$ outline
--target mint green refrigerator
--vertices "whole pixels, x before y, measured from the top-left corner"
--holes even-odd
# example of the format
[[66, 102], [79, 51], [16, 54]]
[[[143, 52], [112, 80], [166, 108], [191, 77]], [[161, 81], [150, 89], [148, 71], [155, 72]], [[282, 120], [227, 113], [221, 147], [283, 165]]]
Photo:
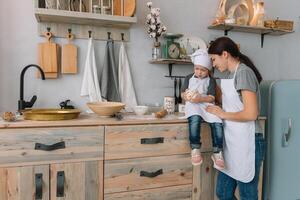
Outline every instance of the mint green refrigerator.
[[300, 200], [300, 80], [283, 80], [281, 81], [265, 81], [261, 83], [262, 106], [261, 115], [267, 116], [266, 136], [267, 144], [267, 149], [264, 167], [263, 200]]

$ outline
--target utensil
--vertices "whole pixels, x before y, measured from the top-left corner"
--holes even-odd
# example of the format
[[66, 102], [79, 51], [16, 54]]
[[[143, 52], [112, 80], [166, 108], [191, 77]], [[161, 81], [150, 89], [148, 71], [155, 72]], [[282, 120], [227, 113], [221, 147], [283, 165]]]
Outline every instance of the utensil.
[[175, 102], [175, 106], [178, 102], [177, 95], [177, 80], [178, 79], [174, 78], [174, 94]]
[[43, 70], [45, 74], [45, 78], [57, 78], [58, 74], [57, 75], [58, 69], [58, 57], [59, 45], [55, 43], [53, 43], [51, 39], [52, 39], [53, 35], [50, 31], [49, 27], [48, 30], [45, 34], [44, 34], [47, 40], [45, 43], [39, 43], [38, 46], [38, 61], [39, 65]]
[[71, 29], [68, 29], [69, 32], [67, 36], [68, 40], [69, 43], [62, 46], [62, 64], [61, 73], [66, 74], [76, 74], [77, 72], [77, 47], [70, 42], [74, 39], [74, 35], [71, 33]]
[[178, 104], [182, 103], [181, 93], [181, 89], [182, 85], [181, 78], [179, 78], [179, 80], [177, 81], [179, 81], [178, 85], [179, 93], [178, 100]]

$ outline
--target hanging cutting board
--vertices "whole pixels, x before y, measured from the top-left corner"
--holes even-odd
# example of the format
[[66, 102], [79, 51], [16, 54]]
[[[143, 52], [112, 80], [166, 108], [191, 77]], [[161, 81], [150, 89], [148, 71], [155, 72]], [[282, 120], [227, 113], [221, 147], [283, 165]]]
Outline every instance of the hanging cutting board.
[[[135, 14], [136, 4], [136, 0], [118, 0], [114, 0], [114, 15], [125, 16], [131, 17], [132, 16]], [[124, 5], [122, 7], [122, 2], [124, 1]], [[123, 10], [123, 14], [122, 12]]]
[[70, 42], [73, 40], [74, 36], [73, 34], [69, 33], [67, 37], [69, 41], [69, 44], [67, 44], [63, 45], [62, 50], [62, 64], [61, 73], [66, 74], [76, 74], [77, 72], [77, 47], [73, 44]]
[[46, 31], [45, 36], [47, 40], [45, 43], [42, 43], [38, 44], [38, 62], [41, 67], [43, 69], [46, 78], [57, 78], [58, 68], [58, 57], [59, 45], [51, 41], [52, 35], [52, 33], [51, 32], [47, 32]]

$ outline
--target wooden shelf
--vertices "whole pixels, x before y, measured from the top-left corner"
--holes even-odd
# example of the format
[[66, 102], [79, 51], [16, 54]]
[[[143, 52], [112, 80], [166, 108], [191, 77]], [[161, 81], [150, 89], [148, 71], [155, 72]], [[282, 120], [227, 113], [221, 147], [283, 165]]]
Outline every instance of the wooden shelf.
[[153, 64], [168, 64], [169, 70], [169, 75], [164, 77], [175, 78], [183, 78], [186, 76], [173, 76], [172, 74], [172, 70], [173, 64], [184, 65], [192, 65], [194, 64], [190, 61], [192, 60], [178, 59], [157, 59], [155, 60], [151, 60], [150, 63]]
[[191, 60], [179, 59], [157, 59], [155, 60], [151, 60], [150, 63], [153, 64], [185, 64], [190, 65], [192, 64]]
[[137, 18], [135, 17], [116, 16], [99, 14], [96, 13], [80, 12], [61, 10], [50, 9], [40, 8], [35, 8], [35, 15], [38, 22], [57, 23], [62, 23], [75, 24], [95, 26], [115, 27], [120, 28], [128, 28], [133, 24], [137, 23]]
[[225, 31], [224, 32], [224, 35], [227, 35], [229, 31], [240, 32], [250, 33], [259, 34], [261, 35], [261, 47], [263, 47], [264, 37], [264, 35], [271, 35], [278, 36], [290, 33], [292, 33], [295, 31], [292, 31], [277, 29], [263, 27], [249, 26], [244, 25], [228, 24], [218, 24], [216, 25], [212, 25], [208, 27], [208, 29], [221, 30]]

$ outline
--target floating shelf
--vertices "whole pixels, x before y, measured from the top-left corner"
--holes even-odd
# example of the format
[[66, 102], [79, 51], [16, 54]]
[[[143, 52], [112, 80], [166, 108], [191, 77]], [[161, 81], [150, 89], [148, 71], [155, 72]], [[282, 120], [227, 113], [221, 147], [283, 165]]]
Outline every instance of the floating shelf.
[[116, 16], [110, 15], [106, 15], [94, 13], [84, 12], [79, 12], [62, 10], [50, 9], [40, 8], [36, 8], [35, 11], [35, 15], [38, 22], [55, 23], [61, 23], [76, 24], [94, 26], [116, 27], [121, 28], [128, 28], [133, 24], [137, 23], [137, 17]]
[[215, 25], [212, 25], [208, 27], [208, 29], [221, 30], [225, 31], [224, 32], [224, 35], [228, 35], [229, 30], [230, 31], [241, 32], [249, 33], [260, 34], [261, 36], [261, 47], [263, 47], [264, 39], [264, 35], [271, 35], [278, 36], [290, 33], [292, 33], [295, 31], [292, 31], [277, 29], [263, 27], [249, 26], [244, 25], [228, 24], [219, 24]]
[[178, 59], [158, 59], [154, 60], [151, 60], [150, 63], [153, 64], [168, 64], [169, 68], [169, 75], [164, 77], [175, 78], [184, 78], [184, 76], [172, 76], [172, 70], [173, 64], [184, 65], [190, 65], [194, 64], [190, 61], [192, 60]]

